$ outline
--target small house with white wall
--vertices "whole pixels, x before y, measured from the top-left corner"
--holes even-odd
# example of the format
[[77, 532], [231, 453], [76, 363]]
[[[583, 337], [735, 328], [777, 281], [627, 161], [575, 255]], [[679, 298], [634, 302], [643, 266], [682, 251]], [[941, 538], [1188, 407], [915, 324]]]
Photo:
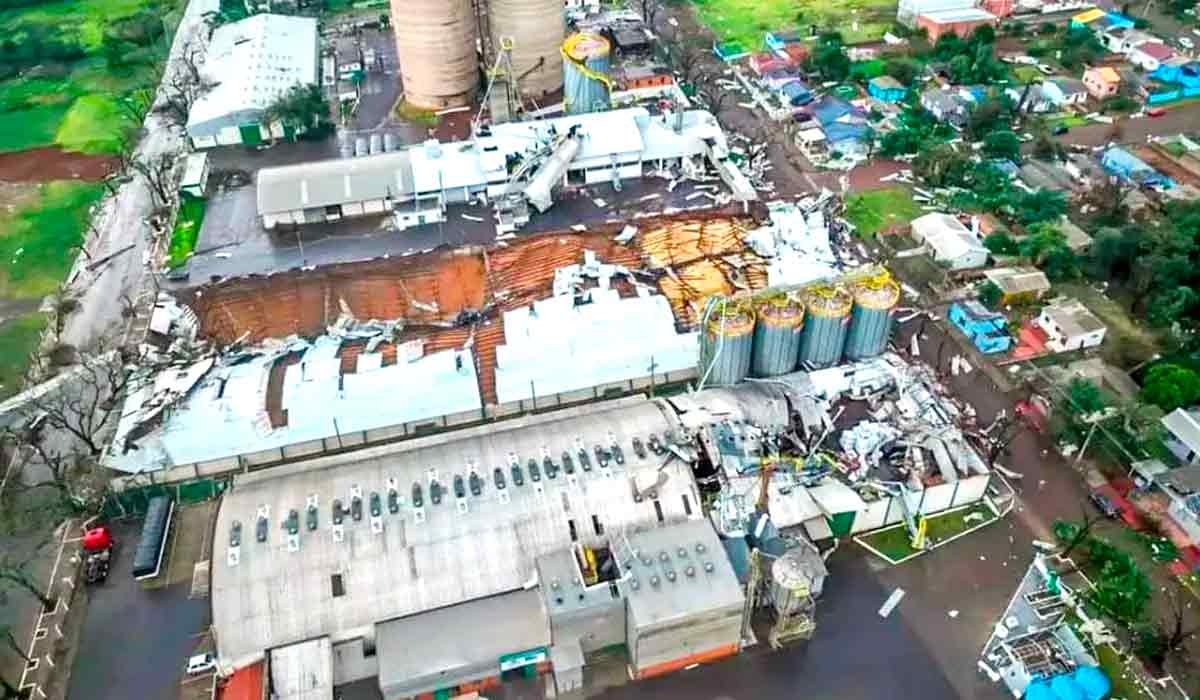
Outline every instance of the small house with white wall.
[[952, 270], [962, 270], [982, 267], [987, 264], [988, 252], [978, 237], [955, 217], [944, 213], [934, 212], [915, 219], [911, 224], [911, 235], [916, 242], [925, 246], [935, 261], [946, 265]]
[[1059, 299], [1045, 306], [1034, 322], [1047, 336], [1046, 346], [1055, 353], [1089, 348], [1098, 346], [1103, 342], [1106, 332], [1106, 326], [1079, 301], [1072, 299]]
[[1161, 422], [1167, 432], [1166, 444], [1169, 450], [1182, 462], [1189, 465], [1200, 465], [1200, 408], [1178, 408], [1162, 418]]
[[1157, 487], [1168, 497], [1169, 501], [1166, 512], [1170, 519], [1187, 537], [1194, 544], [1200, 543], [1200, 466], [1187, 466], [1173, 469], [1166, 467], [1160, 460], [1152, 459], [1134, 463], [1131, 472], [1140, 488], [1151, 484]]

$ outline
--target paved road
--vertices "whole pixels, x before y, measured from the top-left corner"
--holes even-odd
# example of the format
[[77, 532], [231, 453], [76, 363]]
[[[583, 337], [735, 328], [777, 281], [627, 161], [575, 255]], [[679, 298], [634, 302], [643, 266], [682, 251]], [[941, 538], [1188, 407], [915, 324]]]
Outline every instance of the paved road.
[[[1118, 122], [1121, 133], [1119, 141], [1123, 143], [1144, 144], [1149, 136], [1171, 135], [1181, 133], [1196, 132], [1200, 127], [1200, 103], [1191, 103], [1170, 109], [1160, 117], [1143, 117], [1132, 119], [1123, 119]], [[1067, 133], [1057, 138], [1064, 143], [1082, 145], [1094, 147], [1101, 146], [1113, 141], [1114, 125], [1100, 124], [1091, 124], [1086, 126], [1074, 127]]]
[[67, 700], [129, 700], [133, 698], [171, 699], [176, 697], [186, 660], [196, 646], [196, 634], [204, 629], [208, 612], [208, 600], [188, 600], [188, 584], [184, 583], [163, 589], [145, 590], [131, 577], [132, 561], [140, 529], [140, 522], [126, 522], [112, 526], [119, 546], [107, 582], [90, 590], [89, 606], [80, 641], [80, 651], [73, 665]]
[[[102, 212], [95, 221], [97, 233], [84, 244], [92, 259], [97, 260], [113, 255], [111, 261], [90, 272], [86, 269], [87, 259], [80, 255], [68, 283], [79, 297], [79, 309], [68, 318], [63, 334], [64, 341], [79, 347], [89, 347], [101, 338], [122, 332], [125, 327], [120, 300], [123, 294], [137, 296], [147, 270], [142, 263], [150, 243], [149, 228], [146, 221], [152, 210], [150, 192], [140, 177], [135, 177], [120, 188], [116, 197], [107, 199]], [[163, 153], [178, 153], [183, 147], [182, 135], [153, 112], [144, 121], [144, 135], [133, 157], [152, 159]], [[198, 36], [197, 29], [203, 25], [199, 3], [189, 1], [174, 38], [163, 81], [180, 68], [179, 58]]]

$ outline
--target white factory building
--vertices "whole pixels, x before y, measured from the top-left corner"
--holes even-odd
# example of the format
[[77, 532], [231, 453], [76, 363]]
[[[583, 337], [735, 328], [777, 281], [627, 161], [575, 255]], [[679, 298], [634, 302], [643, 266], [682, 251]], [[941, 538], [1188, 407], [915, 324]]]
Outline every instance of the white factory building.
[[714, 528], [704, 517], [689, 463], [637, 447], [680, 427], [675, 417], [655, 401], [620, 401], [465, 430], [238, 476], [220, 502], [211, 575], [213, 626], [222, 671], [267, 661], [278, 697], [332, 697], [333, 686], [375, 677], [385, 698], [411, 697], [442, 691], [452, 695], [491, 686], [510, 672], [552, 672], [559, 691], [579, 688], [586, 654], [618, 644], [627, 645], [633, 676], [648, 677], [738, 652], [744, 595]]
[[294, 131], [278, 123], [263, 124], [264, 111], [295, 85], [316, 84], [318, 79], [318, 34], [316, 18], [268, 14], [260, 14], [217, 27], [213, 32], [200, 72], [214, 86], [198, 96], [189, 113], [186, 130], [194, 148], [241, 144], [256, 145], [275, 139], [285, 139], [294, 137]]
[[704, 158], [716, 168], [740, 202], [756, 199], [753, 187], [729, 160], [725, 137], [715, 118], [705, 110], [652, 116], [642, 107], [559, 118], [495, 125], [462, 142], [442, 143], [434, 140], [396, 152], [263, 169], [258, 174], [257, 205], [264, 227], [329, 222], [349, 217], [394, 212], [402, 225], [417, 225], [441, 220], [444, 205], [464, 202], [478, 195], [493, 199], [509, 194], [522, 194], [541, 210], [551, 202], [550, 190], [559, 186], [593, 184], [641, 177], [645, 167], [659, 168]]

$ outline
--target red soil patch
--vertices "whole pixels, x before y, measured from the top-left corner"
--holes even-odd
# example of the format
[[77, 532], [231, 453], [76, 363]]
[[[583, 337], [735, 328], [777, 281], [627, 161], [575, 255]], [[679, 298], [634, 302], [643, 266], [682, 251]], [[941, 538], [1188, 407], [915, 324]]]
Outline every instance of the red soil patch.
[[119, 160], [116, 156], [98, 155], [89, 155], [64, 151], [56, 147], [47, 147], [7, 153], [0, 153], [0, 181], [19, 182], [42, 182], [56, 180], [77, 179], [91, 181], [100, 181], [115, 169]]

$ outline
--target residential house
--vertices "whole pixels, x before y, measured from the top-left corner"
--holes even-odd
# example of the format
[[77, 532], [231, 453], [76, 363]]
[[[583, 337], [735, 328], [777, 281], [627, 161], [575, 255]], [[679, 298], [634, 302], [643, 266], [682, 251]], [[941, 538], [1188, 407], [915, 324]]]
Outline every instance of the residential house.
[[1193, 545], [1200, 544], [1200, 466], [1193, 464], [1177, 468], [1170, 468], [1157, 459], [1134, 462], [1131, 472], [1137, 485], [1143, 488], [1154, 485], [1170, 499], [1166, 512], [1171, 522], [1178, 527]]
[[764, 42], [773, 52], [785, 51], [787, 46], [801, 43], [805, 40], [806, 36], [799, 31], [778, 31], [764, 34]]
[[[1131, 28], [1122, 28], [1119, 34], [1121, 40], [1115, 51], [1127, 56], [1139, 45], [1146, 42], [1160, 44], [1164, 43], [1161, 38], [1149, 33], [1139, 30]], [[1116, 33], [1116, 30], [1110, 30], [1110, 33]]]
[[987, 309], [978, 302], [973, 300], [953, 303], [947, 313], [949, 319], [967, 338], [971, 340], [980, 352], [987, 354], [1007, 352], [1011, 348], [1013, 340], [1007, 329], [1007, 320], [1004, 315]]
[[1081, 228], [1068, 219], [1068, 217], [1062, 216], [1055, 225], [1065, 236], [1067, 245], [1071, 251], [1077, 254], [1085, 254], [1092, 244], [1092, 238]]
[[1070, 20], [1069, 25], [1072, 27], [1087, 27], [1091, 28], [1095, 22], [1106, 16], [1104, 11], [1094, 7], [1074, 15]]
[[988, 251], [974, 234], [956, 218], [947, 214], [934, 212], [911, 221], [911, 234], [914, 240], [927, 248], [934, 260], [946, 265], [952, 270], [962, 270], [982, 267], [987, 263]]
[[757, 76], [762, 77], [774, 70], [787, 69], [791, 66], [789, 62], [773, 53], [763, 52], [752, 55], [748, 60], [749, 67]]
[[1101, 157], [1101, 163], [1107, 172], [1127, 182], [1146, 187], [1169, 187], [1173, 184], [1171, 180], [1155, 169], [1120, 146], [1115, 146], [1106, 150]]
[[242, 20], [225, 24], [213, 30], [201, 72], [216, 85], [200, 96], [191, 107], [185, 128], [194, 148], [239, 144], [257, 145], [274, 138], [292, 138], [297, 130], [278, 123], [262, 124], [267, 109], [293, 86], [317, 83], [319, 66], [317, 23], [315, 18], [266, 14], [258, 14]]
[[648, 65], [627, 65], [620, 69], [617, 80], [628, 90], [658, 88], [670, 86], [674, 81], [671, 72], [660, 66], [646, 64]]
[[1120, 87], [1120, 75], [1114, 68], [1106, 66], [1087, 68], [1083, 76], [1083, 82], [1089, 95], [1099, 101], [1117, 95]]
[[1106, 333], [1106, 326], [1080, 302], [1073, 299], [1059, 299], [1045, 306], [1033, 323], [1047, 335], [1046, 347], [1055, 352], [1062, 352], [1096, 347], [1102, 343]]
[[989, 26], [995, 27], [998, 23], [996, 16], [984, 10], [973, 7], [963, 9], [945, 10], [925, 13], [917, 16], [917, 28], [926, 30], [930, 41], [936, 42], [939, 37], [945, 34], [954, 33], [963, 38], [968, 38], [978, 27]]
[[880, 101], [890, 103], [903, 101], [907, 95], [908, 91], [906, 87], [893, 77], [888, 75], [884, 75], [871, 79], [868, 83], [868, 93], [874, 98]]
[[1039, 300], [1050, 290], [1051, 286], [1049, 280], [1043, 272], [1032, 267], [1008, 267], [989, 270], [984, 272], [984, 277], [1001, 291], [1000, 303], [1006, 305], [1016, 303]]
[[1174, 455], [1184, 463], [1190, 465], [1200, 465], [1200, 408], [1178, 408], [1162, 418], [1161, 422], [1168, 434], [1167, 441], [1167, 446]]
[[1041, 86], [1041, 98], [1057, 109], [1062, 109], [1074, 105], [1080, 105], [1086, 102], [1088, 95], [1087, 88], [1083, 81], [1075, 78], [1053, 78], [1043, 82]]
[[1156, 70], [1165, 62], [1175, 56], [1174, 50], [1162, 43], [1151, 41], [1145, 41], [1134, 47], [1128, 55], [1128, 61], [1148, 72], [1152, 72]]
[[1180, 84], [1183, 88], [1200, 88], [1200, 62], [1184, 57], [1175, 57], [1164, 62], [1151, 74], [1150, 78], [1166, 83]]
[[939, 87], [927, 89], [921, 96], [920, 101], [922, 106], [940, 121], [944, 121], [958, 127], [965, 125], [969, 111], [969, 104], [958, 91]]

